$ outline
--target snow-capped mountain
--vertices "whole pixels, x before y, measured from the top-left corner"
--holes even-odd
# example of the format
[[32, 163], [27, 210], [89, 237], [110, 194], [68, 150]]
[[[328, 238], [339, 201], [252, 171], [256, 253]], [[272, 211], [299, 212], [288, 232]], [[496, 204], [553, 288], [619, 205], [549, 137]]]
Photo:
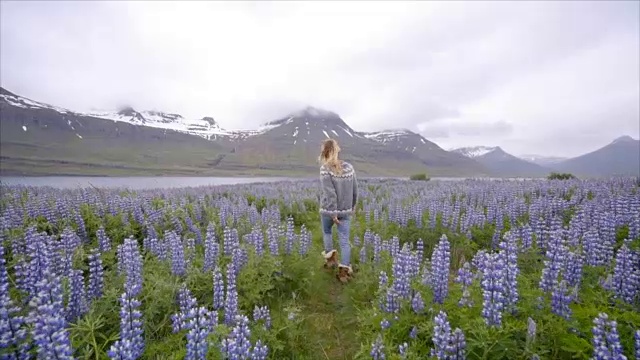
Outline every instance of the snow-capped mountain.
[[478, 146], [471, 147], [467, 147], [459, 148], [451, 150], [451, 152], [457, 153], [469, 158], [476, 158], [485, 155], [498, 149], [498, 147]]
[[278, 138], [278, 140], [292, 145], [301, 146], [308, 143], [312, 144], [317, 148], [323, 139], [334, 138], [341, 144], [347, 145], [359, 140], [366, 139], [359, 133], [355, 131], [337, 114], [329, 111], [309, 106], [305, 108], [291, 113], [282, 118], [266, 122], [256, 131], [255, 135], [263, 135], [272, 139]]
[[130, 107], [126, 107], [117, 111], [105, 111], [91, 112], [84, 115], [116, 121], [125, 122], [136, 125], [140, 125], [164, 129], [177, 131], [199, 136], [209, 140], [225, 139], [232, 140], [241, 140], [257, 133], [256, 131], [246, 130], [227, 130], [223, 128], [211, 117], [204, 117], [200, 119], [187, 119], [179, 114], [166, 113], [154, 110], [139, 112]]

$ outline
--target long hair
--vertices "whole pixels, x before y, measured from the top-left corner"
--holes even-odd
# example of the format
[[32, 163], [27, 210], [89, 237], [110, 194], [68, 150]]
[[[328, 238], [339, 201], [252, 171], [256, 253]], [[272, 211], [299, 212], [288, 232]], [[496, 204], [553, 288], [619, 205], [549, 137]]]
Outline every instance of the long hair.
[[342, 174], [342, 162], [339, 160], [338, 155], [341, 150], [336, 140], [332, 139], [327, 139], [322, 142], [321, 151], [319, 158], [320, 164], [328, 166], [330, 170], [337, 174]]

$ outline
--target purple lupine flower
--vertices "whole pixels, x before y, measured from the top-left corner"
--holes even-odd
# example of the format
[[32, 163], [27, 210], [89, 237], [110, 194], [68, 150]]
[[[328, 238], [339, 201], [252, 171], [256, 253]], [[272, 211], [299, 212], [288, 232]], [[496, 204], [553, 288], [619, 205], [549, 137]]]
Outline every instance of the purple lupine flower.
[[73, 359], [73, 352], [68, 331], [66, 329], [67, 323], [64, 317], [63, 292], [59, 277], [52, 274], [49, 270], [45, 270], [45, 272], [40, 280], [35, 284], [36, 293], [30, 302], [31, 312], [29, 313], [28, 320], [32, 325], [32, 334], [33, 340], [37, 347], [38, 358], [47, 359]]
[[425, 307], [425, 305], [420, 292], [416, 292], [411, 302], [413, 311], [417, 314], [421, 314], [423, 311]]
[[431, 277], [432, 275], [432, 284], [435, 302], [441, 304], [443, 303], [448, 293], [448, 281], [450, 266], [450, 245], [446, 235], [443, 234], [435, 248], [433, 253], [431, 262], [432, 266]]
[[640, 290], [640, 269], [636, 269], [639, 262], [638, 256], [629, 250], [626, 244], [623, 244], [618, 251], [615, 260], [615, 265], [612, 285], [615, 296], [630, 304], [633, 303]]
[[567, 249], [564, 244], [564, 240], [560, 232], [556, 231], [551, 234], [552, 235], [548, 245], [546, 247], [546, 260], [544, 260], [544, 266], [540, 282], [540, 288], [545, 292], [551, 292], [555, 282], [558, 278], [561, 271], [564, 267]]
[[72, 269], [69, 278], [70, 289], [66, 312], [68, 322], [73, 322], [83, 315], [88, 311], [88, 307], [83, 272], [80, 270]]
[[144, 342], [142, 324], [142, 314], [139, 309], [141, 302], [132, 296], [141, 290], [133, 288], [134, 289], [126, 289], [120, 298], [121, 308], [120, 315], [121, 319], [120, 326], [120, 339], [115, 342], [108, 351], [108, 356], [112, 359], [124, 360], [125, 359], [136, 359], [142, 356], [145, 346]]
[[18, 315], [21, 309], [17, 306], [15, 306], [9, 294], [9, 280], [5, 265], [6, 261], [4, 257], [4, 247], [0, 240], [0, 349], [6, 349], [11, 348], [10, 352], [2, 354], [8, 359], [29, 359], [30, 357], [27, 353], [30, 347], [29, 343], [25, 342], [28, 334], [25, 317]]
[[398, 313], [400, 309], [399, 297], [395, 291], [392, 287], [389, 287], [386, 292], [386, 301], [385, 305], [384, 310], [385, 311], [389, 313]]
[[187, 340], [186, 353], [185, 359], [194, 360], [205, 360], [208, 352], [209, 346], [207, 338], [213, 330], [211, 321], [212, 315], [205, 307], [199, 307], [197, 308], [191, 308], [189, 316], [190, 320], [184, 327], [189, 330], [186, 336]]
[[527, 343], [529, 344], [534, 342], [535, 341], [536, 333], [536, 324], [534, 320], [530, 317], [528, 318], [527, 337]]
[[267, 229], [267, 236], [268, 240], [269, 250], [272, 256], [276, 256], [279, 255], [279, 238], [280, 234], [279, 233], [278, 224], [276, 223], [270, 223], [268, 228]]
[[607, 313], [600, 313], [594, 320], [595, 325], [592, 329], [593, 337], [593, 344], [594, 350], [593, 359], [598, 360], [613, 359], [622, 360], [626, 358], [623, 353], [617, 330], [617, 322], [613, 320], [609, 320]]
[[100, 252], [103, 253], [107, 252], [111, 250], [111, 241], [108, 237], [104, 229], [105, 228], [101, 226], [96, 232], [96, 235]]
[[211, 222], [207, 229], [205, 240], [205, 251], [203, 271], [209, 271], [216, 266], [219, 255], [219, 244], [218, 244], [215, 232], [215, 226], [213, 222]]
[[393, 283], [392, 285], [396, 293], [403, 299], [408, 299], [410, 295], [410, 288], [409, 279], [410, 275], [409, 271], [410, 251], [406, 242], [401, 251], [399, 251], [397, 255], [393, 257], [393, 264], [392, 269]]
[[184, 251], [185, 267], [186, 267], [190, 266], [193, 262], [195, 258], [195, 251], [196, 253], [195, 246], [195, 239], [189, 236], [188, 236], [183, 239], [184, 246]]
[[484, 271], [484, 267], [486, 263], [486, 260], [487, 254], [485, 250], [481, 250], [477, 251], [472, 260], [472, 266], [476, 269], [476, 273], [478, 278], [481, 278]]
[[293, 219], [290, 215], [287, 219], [286, 223], [285, 244], [285, 254], [290, 255], [293, 249], [293, 246], [295, 241], [294, 224]]
[[502, 257], [495, 253], [486, 255], [481, 284], [483, 292], [483, 306], [482, 315], [485, 319], [486, 324], [490, 326], [501, 326], [502, 312], [504, 308], [504, 263]]
[[363, 244], [359, 252], [359, 259], [361, 264], [365, 264], [367, 261], [367, 246], [364, 244]]
[[63, 231], [60, 237], [60, 241], [57, 243], [60, 259], [58, 266], [58, 273], [67, 275], [71, 271], [73, 260], [73, 256], [76, 250], [81, 244], [81, 240], [76, 233], [67, 227]]
[[253, 350], [251, 352], [251, 360], [266, 360], [268, 355], [268, 348], [266, 344], [263, 344], [261, 340], [258, 340], [254, 346]]
[[213, 272], [213, 309], [216, 310], [221, 309], [224, 305], [224, 283], [223, 276], [219, 267], [217, 265]]
[[235, 267], [232, 262], [227, 265], [227, 269], [226, 274], [227, 280], [225, 297], [224, 306], [224, 314], [225, 324], [232, 325], [236, 319], [236, 315], [238, 314], [238, 296], [236, 286], [236, 280]]
[[455, 282], [462, 284], [462, 296], [458, 303], [459, 307], [467, 306], [471, 307], [473, 305], [473, 301], [470, 297], [469, 287], [470, 287], [473, 281], [473, 275], [470, 264], [466, 261], [458, 271], [458, 275], [455, 279]]
[[169, 242], [169, 246], [171, 253], [172, 274], [179, 276], [182, 276], [186, 274], [186, 264], [185, 259], [184, 248], [181, 240], [179, 235], [173, 231], [169, 231], [165, 233], [165, 240]]
[[380, 325], [382, 330], [384, 330], [388, 329], [391, 325], [391, 323], [385, 318], [381, 321]]
[[243, 315], [236, 315], [232, 322], [235, 324], [227, 338], [223, 342], [221, 348], [223, 355], [230, 359], [239, 360], [243, 360], [250, 359], [251, 355], [251, 348], [249, 322], [248, 318]]
[[104, 274], [100, 252], [96, 249], [92, 249], [88, 255], [89, 265], [89, 273], [88, 296], [89, 300], [97, 299], [101, 297], [103, 293], [104, 283]]
[[565, 280], [555, 282], [552, 294], [552, 312], [557, 315], [562, 317], [568, 320], [572, 313], [569, 305], [572, 299], [572, 297], [567, 288], [567, 284]]
[[432, 338], [434, 346], [431, 350], [431, 356], [435, 356], [439, 359], [448, 359], [448, 350], [451, 334], [451, 329], [445, 312], [441, 311], [435, 316], [434, 322], [434, 334]]
[[188, 324], [196, 314], [194, 311], [197, 307], [197, 300], [192, 294], [185, 284], [182, 284], [178, 292], [177, 297], [177, 301], [179, 305], [179, 311], [171, 316], [173, 328], [173, 332], [176, 333], [184, 329], [187, 329]]
[[407, 355], [408, 344], [405, 341], [403, 344], [399, 345], [399, 354], [402, 359], [405, 359]]
[[416, 339], [417, 337], [417, 327], [415, 326], [413, 326], [410, 332], [409, 337], [412, 339]]
[[267, 306], [258, 307], [257, 304], [254, 309], [253, 316], [253, 320], [257, 323], [261, 319], [264, 323], [264, 328], [268, 330], [269, 329], [271, 328], [271, 319], [269, 310]]
[[370, 353], [372, 359], [377, 360], [382, 360], [386, 359], [386, 357], [384, 351], [384, 347], [381, 334], [380, 336], [379, 334], [374, 343], [372, 343], [372, 349]]
[[132, 292], [130, 297], [135, 297], [142, 288], [142, 265], [143, 267], [142, 259], [137, 242], [134, 238], [131, 237], [124, 240], [124, 243], [118, 246], [119, 262], [122, 271], [125, 275], [125, 288]]
[[299, 244], [300, 242], [299, 250], [299, 254], [302, 255], [306, 255], [311, 245], [311, 232], [305, 227], [304, 223], [301, 227], [299, 237]]
[[571, 251], [566, 254], [567, 255], [566, 270], [563, 276], [567, 282], [567, 286], [572, 288], [576, 287], [579, 288], [582, 277], [583, 266], [584, 260], [584, 256], [579, 252], [571, 252]]
[[509, 231], [504, 234], [504, 241], [500, 242], [499, 246], [501, 250], [499, 253], [503, 260], [505, 266], [503, 271], [504, 279], [504, 298], [505, 308], [514, 313], [519, 296], [517, 286], [517, 277], [519, 273], [517, 262], [518, 249], [517, 246], [517, 238]]
[[449, 356], [448, 358], [452, 360], [462, 360], [466, 359], [466, 351], [465, 353], [466, 345], [466, 339], [461, 329], [456, 328], [451, 336], [450, 343], [448, 349]]

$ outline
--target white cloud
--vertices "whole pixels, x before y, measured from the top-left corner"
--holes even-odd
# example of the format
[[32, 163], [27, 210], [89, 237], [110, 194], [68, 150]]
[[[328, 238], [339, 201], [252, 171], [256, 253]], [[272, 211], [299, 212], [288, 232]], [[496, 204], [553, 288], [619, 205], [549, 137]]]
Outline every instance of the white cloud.
[[125, 103], [140, 109], [153, 108], [192, 117], [212, 116], [229, 128], [250, 128], [308, 104], [336, 111], [355, 129], [368, 131], [401, 126], [421, 131], [445, 148], [478, 144], [499, 145], [512, 152], [575, 155], [605, 144], [623, 133], [639, 137], [639, 30], [637, 2], [501, 2], [490, 3], [432, 2], [157, 2], [1, 2], [0, 79], [3, 87], [29, 97], [78, 110], [111, 107]]

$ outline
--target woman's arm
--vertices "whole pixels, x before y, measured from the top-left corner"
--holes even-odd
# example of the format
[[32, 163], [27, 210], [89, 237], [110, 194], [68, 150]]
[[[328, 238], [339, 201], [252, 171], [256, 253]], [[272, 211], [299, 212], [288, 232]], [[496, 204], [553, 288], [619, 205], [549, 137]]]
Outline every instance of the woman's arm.
[[356, 206], [357, 208], [358, 194], [358, 183], [355, 171], [354, 170], [353, 177], [353, 209], [355, 210]]
[[323, 210], [333, 217], [337, 217], [337, 195], [330, 173], [321, 169], [320, 174], [320, 178], [323, 192], [325, 200], [323, 204], [320, 204], [323, 206]]

